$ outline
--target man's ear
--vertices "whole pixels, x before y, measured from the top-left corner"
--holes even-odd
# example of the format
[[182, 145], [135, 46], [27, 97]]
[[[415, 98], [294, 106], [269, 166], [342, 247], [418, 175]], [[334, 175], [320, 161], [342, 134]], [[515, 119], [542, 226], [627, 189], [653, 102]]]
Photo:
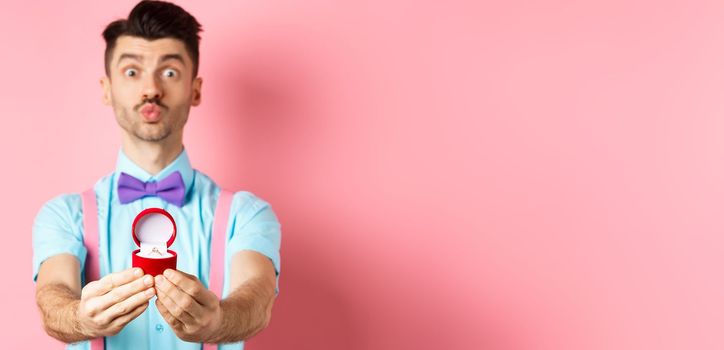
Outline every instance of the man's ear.
[[102, 90], [103, 90], [102, 101], [105, 105], [111, 105], [112, 100], [111, 97], [111, 84], [110, 79], [106, 76], [104, 76], [104, 77], [100, 79], [100, 82]]
[[192, 85], [193, 92], [192, 90], [193, 97], [192, 95], [192, 101], [191, 105], [194, 106], [198, 106], [201, 102], [201, 90], [203, 79], [200, 77], [196, 77], [193, 82]]

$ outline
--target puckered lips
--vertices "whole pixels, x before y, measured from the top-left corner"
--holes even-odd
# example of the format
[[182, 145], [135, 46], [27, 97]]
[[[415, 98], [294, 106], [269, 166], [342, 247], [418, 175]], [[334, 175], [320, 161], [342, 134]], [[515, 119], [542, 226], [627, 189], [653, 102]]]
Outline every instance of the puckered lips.
[[161, 109], [157, 104], [147, 103], [141, 108], [140, 112], [146, 122], [158, 122], [161, 118]]

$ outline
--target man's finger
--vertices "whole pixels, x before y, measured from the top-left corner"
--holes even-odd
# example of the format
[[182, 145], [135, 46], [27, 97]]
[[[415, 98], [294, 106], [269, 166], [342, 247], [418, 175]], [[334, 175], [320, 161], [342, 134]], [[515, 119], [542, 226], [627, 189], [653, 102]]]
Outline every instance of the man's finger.
[[172, 283], [184, 292], [196, 300], [199, 304], [206, 305], [211, 305], [213, 302], [208, 290], [204, 287], [197, 277], [183, 272], [171, 269], [165, 269], [163, 276]]
[[[195, 323], [195, 317], [192, 315], [196, 315], [199, 313], [192, 313], [194, 312], [198, 312], [201, 310], [200, 305], [196, 304], [199, 310], [192, 311], [188, 311], [182, 307], [179, 303], [179, 299], [173, 297], [161, 290], [157, 288], [157, 293], [158, 299], [169, 313], [182, 323], [191, 325]], [[186, 297], [187, 302], [196, 303], [188, 295]]]
[[115, 288], [111, 291], [99, 297], [92, 299], [87, 302], [88, 307], [92, 310], [101, 311], [105, 310], [116, 304], [120, 303], [134, 295], [147, 289], [153, 285], [153, 278], [149, 275], [147, 275], [142, 278], [134, 280], [130, 282]]
[[[167, 295], [177, 305], [182, 309], [194, 316], [199, 316], [203, 311], [203, 306], [194, 298], [169, 281], [163, 276], [157, 276], [155, 281], [158, 290]], [[169, 311], [175, 311], [169, 307]]]
[[158, 310], [161, 315], [172, 328], [177, 329], [182, 329], [183, 325], [177, 318], [172, 315], [164, 305], [160, 298], [155, 301]]
[[143, 270], [139, 268], [131, 268], [126, 270], [114, 273], [109, 274], [100, 279], [99, 282], [110, 285], [112, 289], [126, 284], [142, 277], [143, 275]]
[[134, 309], [130, 312], [122, 316], [118, 317], [112, 321], [111, 327], [122, 327], [134, 319], [145, 311], [148, 306], [148, 303], [144, 303], [139, 305]]
[[111, 320], [121, 317], [136, 309], [138, 307], [144, 304], [148, 304], [148, 301], [155, 295], [155, 291], [153, 287], [150, 288], [137, 293], [118, 303], [111, 306], [101, 314], [101, 318]]
[[81, 291], [81, 298], [83, 299], [91, 297], [101, 296], [109, 292], [112, 288], [110, 284], [103, 283], [98, 280], [96, 281], [92, 281], [86, 284]]

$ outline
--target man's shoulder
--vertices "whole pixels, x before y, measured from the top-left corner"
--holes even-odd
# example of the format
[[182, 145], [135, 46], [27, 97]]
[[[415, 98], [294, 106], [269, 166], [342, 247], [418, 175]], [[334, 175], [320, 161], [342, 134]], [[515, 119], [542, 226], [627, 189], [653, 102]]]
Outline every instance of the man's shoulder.
[[250, 206], [256, 209], [261, 209], [262, 207], [269, 206], [269, 203], [264, 200], [258, 196], [251, 192], [246, 190], [241, 190], [233, 192], [234, 201], [233, 199], [234, 204], [242, 207], [245, 206]]
[[198, 186], [197, 190], [200, 189], [205, 189], [209, 190], [214, 193], [218, 193], [222, 190], [230, 191], [233, 195], [233, 202], [243, 202], [260, 200], [261, 199], [251, 192], [246, 190], [236, 190], [231, 188], [227, 188], [219, 186], [211, 177], [198, 169], [194, 169], [194, 187]]
[[57, 195], [48, 200], [42, 205], [41, 210], [45, 209], [57, 211], [63, 211], [78, 208], [81, 206], [81, 193], [63, 193], [58, 195]]
[[46, 201], [40, 208], [35, 218], [34, 222], [35, 226], [60, 226], [68, 228], [76, 226], [81, 216], [81, 197], [79, 193], [62, 193]]
[[251, 221], [255, 218], [260, 218], [270, 216], [276, 221], [277, 219], [269, 203], [263, 199], [251, 192], [246, 190], [234, 191], [230, 210], [230, 214], [234, 217], [238, 224], [240, 224]]
[[257, 212], [265, 208], [270, 207], [269, 203], [252, 192], [244, 189], [238, 189], [224, 188], [220, 186], [208, 175], [197, 169], [194, 169], [195, 175], [194, 185], [197, 190], [206, 190], [211, 193], [219, 193], [222, 189], [231, 192], [233, 196], [230, 209], [232, 214], [238, 214], [250, 211]]
[[[42, 204], [35, 221], [46, 219], [61, 219], [65, 221], [76, 221], [82, 214], [82, 203], [81, 192], [67, 192], [56, 195]], [[98, 194], [102, 193], [102, 188], [106, 187], [112, 177], [113, 173], [110, 173], [97, 180], [94, 184], [89, 185], [87, 189], [93, 189]]]

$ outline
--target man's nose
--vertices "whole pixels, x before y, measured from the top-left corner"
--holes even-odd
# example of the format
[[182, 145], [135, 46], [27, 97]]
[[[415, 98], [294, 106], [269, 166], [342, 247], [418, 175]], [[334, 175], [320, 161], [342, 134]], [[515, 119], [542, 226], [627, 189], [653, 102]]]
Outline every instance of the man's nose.
[[163, 95], [162, 87], [159, 80], [154, 76], [148, 76], [144, 79], [143, 92], [142, 91], [144, 100], [152, 99], [157, 98], [155, 99], [160, 99]]

